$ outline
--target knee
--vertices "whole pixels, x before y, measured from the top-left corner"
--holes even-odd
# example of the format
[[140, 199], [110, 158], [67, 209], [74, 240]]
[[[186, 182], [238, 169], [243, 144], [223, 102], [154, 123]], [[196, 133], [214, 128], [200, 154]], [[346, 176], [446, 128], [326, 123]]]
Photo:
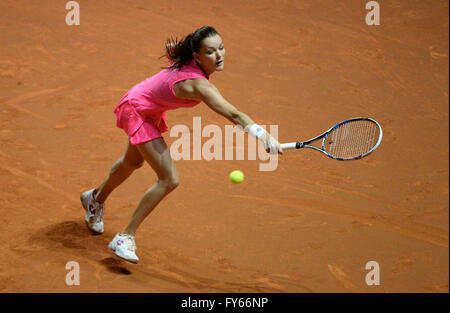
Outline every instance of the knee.
[[160, 183], [163, 187], [166, 192], [169, 192], [175, 189], [179, 184], [180, 183], [179, 178], [178, 176], [171, 176], [170, 178], [162, 179], [159, 180]]

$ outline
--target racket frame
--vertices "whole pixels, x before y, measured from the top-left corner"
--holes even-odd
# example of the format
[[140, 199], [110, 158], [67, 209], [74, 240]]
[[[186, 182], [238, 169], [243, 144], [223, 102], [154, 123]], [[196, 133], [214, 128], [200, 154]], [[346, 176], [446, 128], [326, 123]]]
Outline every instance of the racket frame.
[[[323, 153], [329, 157], [333, 159], [340, 160], [354, 160], [359, 159], [369, 154], [375, 150], [380, 144], [382, 139], [383, 132], [381, 127], [379, 123], [371, 118], [363, 117], [357, 117], [348, 119], [335, 125], [328, 130], [322, 134], [312, 139], [306, 141], [298, 142], [287, 143], [281, 145], [282, 149], [291, 149], [295, 148], [296, 149], [305, 148], [305, 147], [314, 149]], [[370, 150], [365, 153], [355, 157], [347, 158], [337, 157], [332, 155], [325, 150], [325, 146], [326, 140], [328, 136], [332, 131], [341, 126], [350, 122], [351, 122], [356, 120], [368, 120], [376, 124], [379, 130], [379, 137], [377, 142]], [[309, 144], [315, 141], [320, 139], [323, 138], [322, 143], [322, 149], [315, 146]]]

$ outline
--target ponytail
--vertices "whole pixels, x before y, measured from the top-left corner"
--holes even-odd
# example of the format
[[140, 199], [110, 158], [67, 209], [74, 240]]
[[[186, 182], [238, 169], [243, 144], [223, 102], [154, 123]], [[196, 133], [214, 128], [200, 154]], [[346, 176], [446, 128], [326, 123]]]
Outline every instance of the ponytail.
[[206, 38], [218, 34], [216, 30], [210, 26], [205, 26], [198, 29], [181, 40], [177, 38], [170, 37], [166, 42], [165, 47], [165, 55], [169, 60], [171, 64], [167, 69], [179, 69], [183, 67], [186, 63], [194, 59], [193, 53], [196, 52], [198, 53], [201, 47], [201, 42]]

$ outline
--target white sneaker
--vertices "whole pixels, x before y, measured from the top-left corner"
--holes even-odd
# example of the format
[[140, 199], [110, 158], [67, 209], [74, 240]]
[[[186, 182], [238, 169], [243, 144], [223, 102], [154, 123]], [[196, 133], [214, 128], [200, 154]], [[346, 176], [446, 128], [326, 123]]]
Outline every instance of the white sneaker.
[[109, 244], [109, 248], [114, 251], [116, 255], [130, 262], [134, 263], [138, 263], [139, 259], [135, 253], [136, 249], [135, 238], [131, 235], [120, 233], [119, 232]]
[[94, 198], [94, 193], [95, 189], [92, 189], [83, 193], [80, 197], [83, 207], [86, 211], [85, 220], [89, 229], [98, 234], [104, 233], [104, 225], [103, 220], [105, 207], [104, 203], [97, 202]]

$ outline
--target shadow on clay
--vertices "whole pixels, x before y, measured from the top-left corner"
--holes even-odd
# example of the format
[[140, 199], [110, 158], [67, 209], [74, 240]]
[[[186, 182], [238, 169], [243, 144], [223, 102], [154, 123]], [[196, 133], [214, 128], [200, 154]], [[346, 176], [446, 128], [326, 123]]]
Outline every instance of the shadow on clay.
[[124, 266], [126, 262], [112, 257], [104, 257], [108, 250], [108, 245], [109, 241], [106, 237], [95, 235], [87, 229], [84, 221], [65, 221], [47, 226], [39, 230], [28, 239], [30, 244], [42, 246], [50, 251], [70, 254], [77, 258], [81, 257], [91, 260], [97, 260], [100, 252], [102, 259], [98, 262], [112, 273], [123, 275], [129, 275], [132, 273]]

